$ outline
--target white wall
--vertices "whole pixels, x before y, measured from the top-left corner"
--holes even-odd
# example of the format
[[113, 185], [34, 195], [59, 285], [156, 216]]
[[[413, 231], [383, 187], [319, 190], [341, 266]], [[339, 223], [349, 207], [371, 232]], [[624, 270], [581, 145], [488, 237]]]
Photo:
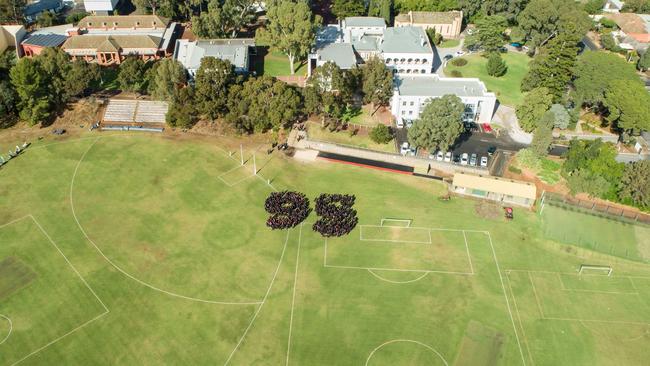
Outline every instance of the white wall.
[[[430, 74], [432, 70], [434, 58], [434, 54], [410, 53], [383, 53], [383, 57], [387, 67], [399, 73]], [[426, 62], [422, 61], [426, 60]]]
[[87, 12], [106, 11], [113, 11], [119, 0], [84, 0], [84, 7]]
[[[432, 98], [428, 96], [401, 96], [396, 91], [391, 100], [391, 111], [394, 117], [400, 122], [405, 122], [407, 119], [412, 121], [418, 119], [421, 112]], [[462, 119], [467, 122], [490, 123], [493, 115], [496, 103], [496, 97], [488, 95], [488, 96], [477, 97], [473, 96], [471, 97], [459, 96], [463, 103], [475, 112], [469, 113]]]

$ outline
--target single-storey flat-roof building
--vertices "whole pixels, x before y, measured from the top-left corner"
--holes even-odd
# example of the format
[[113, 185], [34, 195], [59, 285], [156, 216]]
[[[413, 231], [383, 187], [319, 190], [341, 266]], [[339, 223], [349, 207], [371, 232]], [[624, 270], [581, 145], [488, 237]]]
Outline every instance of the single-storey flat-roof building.
[[458, 38], [461, 32], [463, 17], [463, 11], [435, 12], [410, 11], [407, 13], [403, 13], [396, 16], [394, 21], [395, 27], [412, 26], [419, 27], [425, 30], [434, 28], [436, 33], [440, 34], [445, 38]]
[[182, 28], [176, 23], [154, 15], [130, 15], [126, 16], [89, 16], [82, 19], [76, 27], [68, 31], [69, 39], [63, 44], [62, 49], [74, 59], [80, 59], [105, 65], [119, 64], [128, 56], [139, 57], [145, 61], [159, 59], [167, 56], [171, 56], [176, 39]]
[[606, 0], [602, 8], [603, 12], [615, 13], [619, 13], [623, 8], [625, 3], [623, 1], [619, 0]]
[[64, 8], [64, 4], [63, 0], [38, 0], [30, 3], [26, 5], [23, 11], [25, 18], [28, 22], [35, 22], [40, 14], [44, 12], [50, 12], [56, 14], [60, 12]]
[[462, 118], [463, 122], [469, 122], [490, 123], [496, 106], [496, 94], [488, 92], [484, 83], [476, 78], [440, 78], [437, 74], [401, 75], [395, 76], [394, 94], [390, 101], [391, 111], [396, 120], [397, 126], [402, 127], [410, 124], [419, 118], [421, 112], [430, 100], [447, 95], [454, 95], [459, 97], [465, 105], [465, 112]]
[[251, 48], [255, 47], [254, 39], [224, 39], [202, 40], [192, 41], [184, 39], [179, 39], [176, 43], [173, 58], [179, 62], [185, 67], [189, 74], [193, 77], [201, 64], [201, 60], [205, 57], [215, 57], [215, 58], [229, 61], [234, 67], [237, 73], [243, 74], [249, 72]]
[[20, 57], [22, 56], [22, 50], [20, 44], [26, 35], [27, 34], [25, 28], [21, 25], [0, 25], [0, 54], [9, 48], [15, 49], [17, 56]]
[[456, 173], [453, 178], [452, 189], [454, 193], [490, 200], [505, 204], [522, 206], [529, 208], [534, 205], [536, 198], [536, 186], [532, 183], [502, 178], [464, 173]]

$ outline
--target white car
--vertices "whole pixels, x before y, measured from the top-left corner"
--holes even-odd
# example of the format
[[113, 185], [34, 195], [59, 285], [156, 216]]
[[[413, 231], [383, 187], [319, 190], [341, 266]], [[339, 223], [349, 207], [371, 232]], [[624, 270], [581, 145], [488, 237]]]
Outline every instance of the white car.
[[451, 162], [452, 158], [452, 152], [447, 152], [444, 157], [444, 161], [447, 162]]
[[480, 166], [483, 167], [487, 167], [488, 163], [488, 158], [486, 156], [482, 156], [480, 160]]
[[444, 153], [440, 150], [439, 150], [436, 155], [436, 160], [439, 161], [443, 161], [444, 157]]
[[460, 50], [456, 52], [455, 55], [457, 57], [459, 57], [465, 54], [465, 52], [461, 50]]
[[461, 159], [460, 164], [463, 165], [468, 165], [469, 159], [469, 155], [467, 153], [463, 153], [461, 156]]
[[408, 155], [406, 154], [410, 151], [409, 147], [409, 143], [407, 142], [403, 142], [400, 149], [400, 153], [403, 155]]
[[398, 119], [396, 122], [397, 129], [398, 128], [402, 128], [404, 127], [404, 123], [403, 121]]

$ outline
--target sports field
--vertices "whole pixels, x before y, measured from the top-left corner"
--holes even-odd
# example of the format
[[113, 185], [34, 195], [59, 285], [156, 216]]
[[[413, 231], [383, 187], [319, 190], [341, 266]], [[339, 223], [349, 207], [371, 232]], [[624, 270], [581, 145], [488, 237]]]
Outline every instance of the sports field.
[[[446, 190], [439, 182], [326, 162], [299, 162], [280, 154], [266, 155], [267, 147], [247, 142], [242, 167], [238, 140], [214, 138], [207, 140], [165, 135], [137, 135], [100, 133], [54, 142], [46, 137], [0, 171], [0, 365], [162, 365], [642, 365], [650, 356], [650, 268], [646, 264], [572, 244], [559, 237], [551, 238], [539, 214], [516, 208], [514, 222], [477, 216], [476, 201], [455, 198], [445, 203], [436, 198]], [[273, 231], [265, 227], [264, 200], [271, 191], [284, 189], [299, 190], [313, 200], [320, 193], [354, 193], [360, 224], [346, 237], [325, 239], [310, 229], [315, 216], [290, 231]], [[612, 277], [596, 272], [578, 275], [577, 269], [584, 263], [613, 267]], [[617, 225], [605, 220], [600, 226], [617, 230]], [[579, 219], [568, 214], [562, 222]], [[260, 173], [253, 176], [253, 163]]]

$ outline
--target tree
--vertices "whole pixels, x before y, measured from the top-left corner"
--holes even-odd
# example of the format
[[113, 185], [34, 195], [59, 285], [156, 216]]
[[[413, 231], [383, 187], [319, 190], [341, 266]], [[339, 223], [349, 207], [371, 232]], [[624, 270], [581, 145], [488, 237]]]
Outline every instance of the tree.
[[588, 14], [593, 15], [601, 13], [606, 1], [607, 0], [588, 0], [584, 5], [584, 9]]
[[143, 60], [137, 57], [128, 57], [120, 64], [117, 79], [121, 89], [124, 91], [139, 93], [143, 91], [146, 83], [145, 73], [146, 71], [146, 66]]
[[498, 52], [505, 42], [505, 38], [504, 34], [507, 25], [507, 21], [503, 16], [495, 15], [482, 18], [476, 22], [477, 32], [474, 33], [466, 37], [465, 46], [468, 49], [480, 47], [487, 52]]
[[255, 21], [255, 0], [210, 0], [208, 4], [208, 11], [202, 12], [197, 16], [192, 17], [193, 30], [197, 36], [204, 38], [215, 38], [236, 37], [241, 28]]
[[370, 0], [368, 8], [368, 16], [382, 17], [387, 24], [391, 24], [392, 16], [393, 4], [393, 0]]
[[618, 185], [623, 174], [624, 165], [616, 161], [617, 152], [614, 146], [609, 143], [604, 143], [600, 138], [592, 141], [580, 140], [571, 140], [568, 151], [564, 155], [565, 161], [562, 167], [562, 173], [568, 181], [570, 189], [575, 193], [580, 191], [588, 193], [592, 195], [607, 199], [616, 199]]
[[39, 14], [37, 18], [37, 22], [40, 27], [49, 27], [53, 26], [56, 22], [57, 20], [55, 14], [49, 11], [44, 11]]
[[553, 112], [547, 111], [542, 117], [536, 127], [534, 133], [532, 142], [530, 148], [538, 157], [543, 157], [547, 155], [551, 144], [553, 140], [552, 134], [552, 130], [554, 121], [554, 117]]
[[438, 45], [443, 41], [443, 37], [440, 33], [436, 33], [435, 28], [429, 28], [425, 31], [431, 43]]
[[395, 8], [397, 13], [405, 13], [409, 11], [442, 11], [459, 10], [460, 7], [457, 0], [431, 0], [427, 1], [415, 0], [395, 0]]
[[604, 105], [607, 109], [609, 113], [606, 117], [609, 122], [614, 124], [620, 129], [630, 134], [637, 135], [642, 131], [646, 130], [650, 130], [650, 96], [642, 83], [638, 82], [632, 83], [622, 80], [615, 80], [610, 83], [605, 95]]
[[17, 113], [16, 104], [18, 102], [16, 93], [11, 84], [9, 80], [2, 78], [0, 81], [0, 128], [8, 127], [12, 125]]
[[13, 85], [19, 100], [18, 105], [20, 119], [27, 121], [30, 125], [34, 125], [50, 117], [50, 102], [47, 84], [47, 77], [38, 63], [37, 59], [27, 58], [22, 58], [10, 71], [11, 84]]
[[201, 61], [200, 66], [195, 75], [195, 97], [198, 110], [203, 114], [212, 119], [225, 115], [227, 109], [229, 90], [230, 86], [234, 84], [236, 77], [234, 68], [228, 60], [223, 60], [212, 57], [204, 57]]
[[174, 95], [175, 90], [186, 83], [187, 81], [186, 71], [182, 64], [175, 60], [170, 58], [167, 58], [157, 62], [147, 71], [148, 87], [148, 92], [156, 99], [170, 101]]
[[525, 36], [527, 43], [534, 53], [538, 47], [543, 45], [557, 35], [562, 33], [573, 34], [580, 40], [590, 28], [592, 23], [587, 14], [575, 1], [555, 0], [531, 0], [517, 17], [519, 27]]
[[[573, 76], [575, 66], [577, 61], [578, 49], [577, 45], [579, 38], [577, 39], [575, 33], [561, 33], [550, 41], [535, 58], [531, 63], [529, 69], [522, 82], [521, 87], [523, 91], [528, 91], [534, 88], [541, 87], [546, 87], [553, 95], [556, 102], [560, 101], [566, 92], [567, 87]], [[568, 29], [573, 27], [567, 26]]]
[[622, 11], [625, 12], [641, 14], [646, 14], [650, 13], [650, 1], [646, 0], [626, 0], [623, 7]]
[[343, 19], [347, 17], [362, 16], [366, 14], [365, 4], [363, 0], [334, 0], [332, 7], [332, 13], [339, 19]]
[[379, 124], [373, 128], [370, 132], [370, 138], [375, 142], [379, 144], [386, 144], [392, 140], [393, 136], [390, 127], [383, 124]]
[[625, 165], [624, 171], [619, 186], [619, 197], [623, 202], [630, 201], [635, 205], [642, 208], [650, 208], [650, 160], [642, 160], [637, 162], [633, 162]]
[[622, 48], [619, 47], [611, 33], [607, 34], [605, 34], [600, 37], [600, 42], [603, 48], [612, 52], [621, 52]]
[[430, 151], [441, 150], [447, 150], [452, 146], [463, 131], [462, 116], [465, 108], [461, 99], [454, 95], [445, 95], [440, 98], [433, 99], [428, 103], [420, 114], [420, 118], [414, 122], [413, 126], [408, 131], [408, 139], [412, 145], [425, 148]]
[[26, 4], [25, 0], [0, 0], [0, 23], [17, 23], [19, 24], [23, 23], [23, 14], [24, 8]]
[[553, 104], [549, 110], [549, 111], [553, 116], [553, 123], [554, 127], [562, 130], [567, 129], [571, 121], [571, 117], [567, 110], [563, 105], [559, 104]]
[[199, 113], [196, 107], [195, 102], [194, 90], [191, 86], [173, 90], [173, 95], [169, 110], [166, 116], [167, 123], [172, 126], [182, 128], [190, 128], [195, 125], [198, 120], [198, 115]]
[[637, 68], [641, 71], [644, 72], [650, 69], [650, 50], [646, 50], [641, 56], [637, 64]]
[[498, 52], [494, 52], [489, 55], [487, 64], [486, 66], [488, 75], [496, 77], [500, 77], [504, 75], [507, 71], [507, 66], [504, 60], [503, 60]]
[[573, 83], [575, 90], [575, 99], [587, 105], [599, 107], [605, 101], [605, 93], [613, 80], [624, 80], [630, 83], [639, 83], [641, 82], [636, 73], [633, 66], [617, 55], [606, 52], [585, 51], [578, 59], [575, 70], [575, 79]]
[[315, 68], [307, 82], [311, 86], [315, 87], [320, 92], [338, 91], [345, 88], [344, 77], [343, 71], [333, 62], [329, 61], [321, 66]]
[[516, 107], [516, 115], [519, 121], [519, 125], [524, 131], [529, 132], [534, 131], [538, 124], [538, 122], [544, 114], [549, 109], [553, 102], [553, 98], [548, 89], [544, 87], [532, 89], [528, 94], [525, 95], [523, 103]]
[[393, 94], [393, 75], [381, 59], [374, 57], [366, 62], [362, 67], [362, 88], [364, 95], [364, 103], [373, 103], [373, 105], [386, 105], [389, 101]]
[[71, 63], [71, 67], [67, 72], [64, 79], [65, 99], [84, 94], [89, 89], [92, 84], [100, 79], [100, 68], [98, 64], [90, 64], [84, 61], [78, 60]]
[[276, 48], [287, 55], [290, 66], [290, 71], [292, 75], [295, 73], [294, 66], [295, 59], [305, 57], [313, 45], [315, 32], [316, 28], [321, 24], [321, 17], [313, 17], [309, 7], [306, 2], [301, 0], [296, 3], [289, 1], [283, 1], [275, 0], [267, 2], [267, 14], [268, 22], [264, 28], [257, 29], [256, 39], [262, 44], [266, 44]]

